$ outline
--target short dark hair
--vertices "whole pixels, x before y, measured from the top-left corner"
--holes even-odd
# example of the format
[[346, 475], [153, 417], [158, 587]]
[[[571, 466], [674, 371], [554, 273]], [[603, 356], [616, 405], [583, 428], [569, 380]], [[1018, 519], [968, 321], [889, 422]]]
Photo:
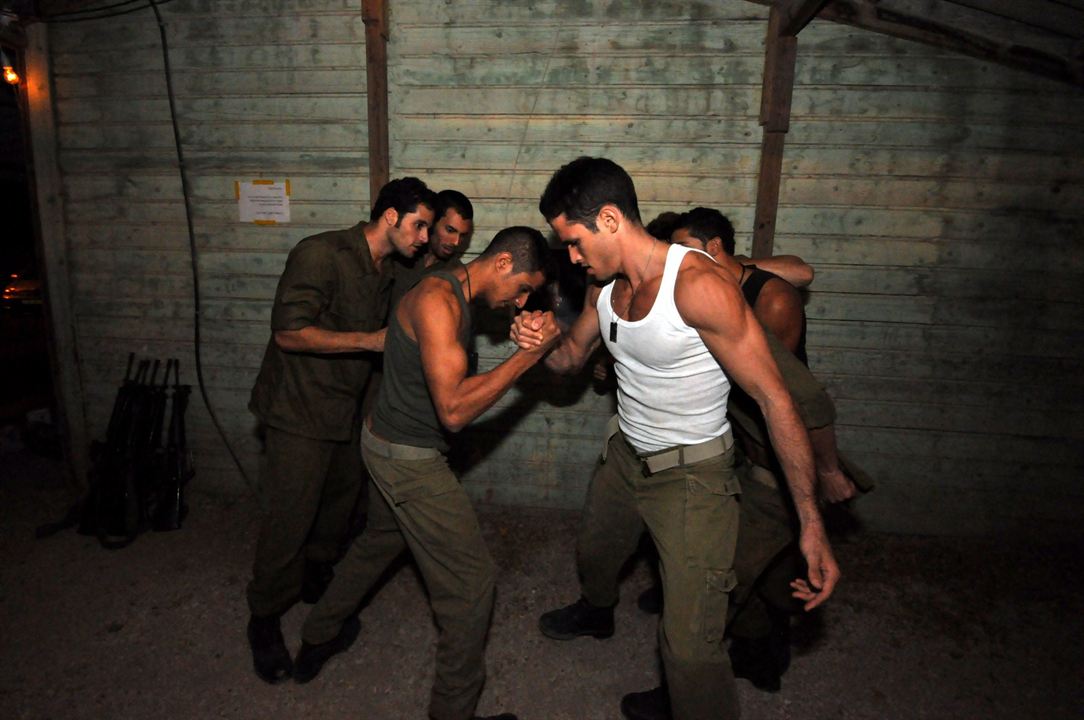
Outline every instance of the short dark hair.
[[735, 238], [734, 229], [730, 221], [716, 209], [703, 207], [698, 207], [688, 211], [682, 215], [679, 223], [674, 229], [686, 229], [689, 234], [705, 243], [716, 237], [720, 238], [723, 248], [727, 255], [733, 256], [735, 249]]
[[645, 229], [655, 238], [669, 242], [670, 238], [674, 231], [681, 227], [682, 214], [672, 211], [666, 211], [661, 213], [646, 225]]
[[597, 233], [596, 217], [605, 204], [613, 204], [630, 220], [637, 224], [641, 223], [635, 190], [632, 179], [624, 169], [611, 160], [582, 156], [560, 168], [550, 179], [539, 203], [539, 210], [548, 222], [563, 214], [569, 222], [580, 223]]
[[416, 211], [418, 204], [425, 205], [435, 211], [437, 203], [437, 196], [423, 181], [415, 177], [405, 177], [389, 181], [381, 189], [370, 213], [370, 222], [376, 221], [387, 209], [393, 208], [398, 212], [400, 222], [404, 215]]
[[444, 216], [449, 209], [453, 209], [465, 220], [473, 220], [473, 207], [469, 199], [462, 193], [453, 189], [445, 189], [436, 194], [437, 204], [434, 210], [434, 219], [438, 220]]
[[524, 226], [512, 226], [500, 230], [478, 257], [482, 258], [489, 257], [502, 252], [510, 252], [513, 262], [513, 271], [530, 273], [542, 271], [547, 279], [553, 275], [553, 263], [549, 246], [543, 234], [536, 229]]

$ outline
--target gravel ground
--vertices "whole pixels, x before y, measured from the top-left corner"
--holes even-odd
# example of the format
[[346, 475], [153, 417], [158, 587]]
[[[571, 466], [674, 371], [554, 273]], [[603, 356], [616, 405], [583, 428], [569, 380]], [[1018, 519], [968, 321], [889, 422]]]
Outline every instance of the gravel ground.
[[[433, 670], [434, 631], [423, 586], [409, 563], [404, 563], [363, 610], [360, 640], [309, 685], [266, 686], [253, 675], [244, 636], [247, 613], [243, 595], [255, 539], [256, 505], [248, 499], [193, 495], [191, 514], [180, 532], [144, 535], [123, 551], [103, 551], [95, 540], [69, 531], [35, 541], [34, 527], [60, 516], [64, 503], [54, 464], [23, 451], [0, 456], [0, 679], [0, 718], [320, 718], [423, 719]], [[1084, 718], [1084, 571], [1084, 541], [1062, 538], [927, 538], [857, 532], [835, 543], [845, 579], [829, 606], [801, 622], [794, 661], [779, 693], [766, 694], [739, 680], [744, 718], [899, 718]], [[543, 638], [535, 628], [539, 614], [577, 598], [572, 556], [577, 513], [486, 506], [478, 508], [485, 534], [499, 567], [498, 598], [487, 654], [489, 678], [479, 712], [516, 711], [523, 720], [618, 720], [620, 696], [656, 684], [655, 619], [637, 610], [634, 598], [652, 582], [645, 562], [634, 562], [624, 583], [614, 638], [560, 643]], [[307, 606], [298, 605], [283, 619], [287, 642], [294, 648]]]

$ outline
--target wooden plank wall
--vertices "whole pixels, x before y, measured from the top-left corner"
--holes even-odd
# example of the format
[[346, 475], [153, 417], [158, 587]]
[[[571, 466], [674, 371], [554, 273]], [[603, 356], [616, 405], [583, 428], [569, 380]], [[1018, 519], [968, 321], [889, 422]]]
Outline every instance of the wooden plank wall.
[[1078, 481], [1084, 471], [1084, 125], [1084, 93], [1080, 89], [905, 41], [816, 20], [799, 35], [797, 72], [776, 239], [777, 251], [798, 253], [817, 267], [818, 275], [808, 305], [811, 364], [837, 400], [842, 443], [875, 475], [880, 488], [861, 503], [866, 516], [877, 525], [917, 532], [1073, 527], [1084, 505]]
[[[1084, 173], [1080, 91], [989, 65], [816, 20], [802, 32], [777, 231], [777, 250], [804, 255], [819, 271], [809, 302], [811, 361], [838, 401], [842, 442], [875, 475], [880, 488], [859, 506], [873, 527], [918, 532], [978, 531], [1071, 521], [1083, 505], [1075, 482], [1084, 468], [1081, 385]], [[719, 206], [736, 222], [741, 250], [751, 235], [760, 133], [757, 122], [766, 9], [751, 3], [449, 0], [389, 2], [391, 175], [418, 174], [437, 188], [456, 187], [475, 199], [477, 229], [470, 257], [503, 225], [544, 225], [535, 205], [554, 168], [581, 154], [606, 155], [627, 166], [637, 183], [644, 217], [701, 204]], [[206, 313], [205, 356], [212, 398], [250, 468], [257, 449], [245, 404], [266, 337], [271, 296], [288, 248], [311, 231], [349, 225], [367, 209], [363, 28], [356, 0], [175, 0], [162, 8], [170, 25], [183, 134], [192, 171]], [[183, 213], [172, 151], [156, 28], [149, 14], [52, 28], [60, 142], [78, 319], [79, 351], [92, 421], [99, 435], [128, 351], [181, 355], [191, 380], [191, 307]], [[468, 435], [465, 484], [477, 498], [512, 504], [578, 508], [611, 402], [582, 377], [559, 381], [537, 372]], [[292, 180], [294, 223], [276, 230], [238, 224], [232, 180], [261, 176]], [[191, 414], [202, 489], [240, 490], [240, 484], [197, 401]], [[480, 345], [485, 367], [509, 352], [497, 322]]]
[[[816, 21], [800, 35], [792, 128], [788, 136], [776, 251], [801, 254], [820, 272], [808, 302], [812, 364], [838, 399], [841, 441], [875, 476], [880, 488], [860, 504], [863, 517], [874, 527], [920, 532], [979, 532], [1021, 525], [1074, 522], [1082, 505], [1075, 481], [1084, 469], [1081, 376], [1084, 173], [1080, 91], [999, 67], [839, 25]], [[392, 173], [416, 173], [438, 186], [458, 187], [477, 200], [476, 252], [499, 227], [517, 222], [543, 227], [535, 206], [549, 173], [579, 154], [607, 155], [626, 166], [636, 180], [645, 219], [662, 210], [705, 204], [723, 208], [738, 227], [740, 249], [749, 247], [760, 134], [757, 122], [766, 9], [743, 3], [638, 2], [502, 3], [485, 0], [432, 3], [398, 1], [391, 4]], [[512, 433], [506, 421], [474, 436], [488, 455], [465, 476], [477, 496], [527, 504], [577, 506], [608, 404], [585, 387], [540, 376], [526, 395], [536, 403]], [[490, 363], [504, 356], [500, 345], [486, 350]]]
[[[355, 0], [178, 0], [161, 6], [167, 26], [180, 127], [192, 193], [203, 302], [203, 360], [212, 404], [254, 479], [258, 448], [247, 400], [268, 336], [271, 299], [288, 250], [303, 236], [326, 229], [350, 226], [368, 213], [364, 30]], [[150, 10], [108, 20], [51, 25], [59, 145], [77, 320], [77, 340], [91, 436], [100, 438], [130, 350], [149, 357], [181, 357], [183, 381], [195, 384], [190, 258], [182, 197], [170, 122], [158, 27]], [[237, 493], [245, 488], [196, 393], [189, 411], [190, 442], [196, 454], [198, 488]], [[257, 178], [290, 179], [292, 223], [278, 228], [239, 223], [233, 181]]]

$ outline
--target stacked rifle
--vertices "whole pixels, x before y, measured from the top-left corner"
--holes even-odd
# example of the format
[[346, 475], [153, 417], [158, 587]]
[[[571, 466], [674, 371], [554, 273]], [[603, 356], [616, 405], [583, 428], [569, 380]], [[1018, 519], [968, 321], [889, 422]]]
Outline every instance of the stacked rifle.
[[180, 384], [178, 359], [168, 359], [160, 382], [161, 360], [141, 360], [136, 366], [134, 353], [129, 356], [124, 380], [117, 393], [104, 441], [92, 444], [88, 494], [83, 503], [79, 532], [97, 536], [104, 547], [115, 549], [129, 545], [140, 532], [149, 529], [164, 531], [179, 529], [187, 511], [184, 495], [184, 487], [194, 474], [187, 445], [184, 418], [192, 386]]

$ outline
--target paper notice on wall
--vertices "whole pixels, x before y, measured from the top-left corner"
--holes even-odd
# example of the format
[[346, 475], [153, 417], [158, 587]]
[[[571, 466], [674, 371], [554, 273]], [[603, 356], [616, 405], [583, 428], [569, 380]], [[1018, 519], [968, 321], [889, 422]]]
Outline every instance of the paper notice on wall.
[[279, 181], [258, 179], [250, 181], [235, 181], [235, 194], [238, 201], [240, 222], [249, 222], [259, 224], [290, 223], [290, 207], [289, 203], [290, 189], [289, 180]]

